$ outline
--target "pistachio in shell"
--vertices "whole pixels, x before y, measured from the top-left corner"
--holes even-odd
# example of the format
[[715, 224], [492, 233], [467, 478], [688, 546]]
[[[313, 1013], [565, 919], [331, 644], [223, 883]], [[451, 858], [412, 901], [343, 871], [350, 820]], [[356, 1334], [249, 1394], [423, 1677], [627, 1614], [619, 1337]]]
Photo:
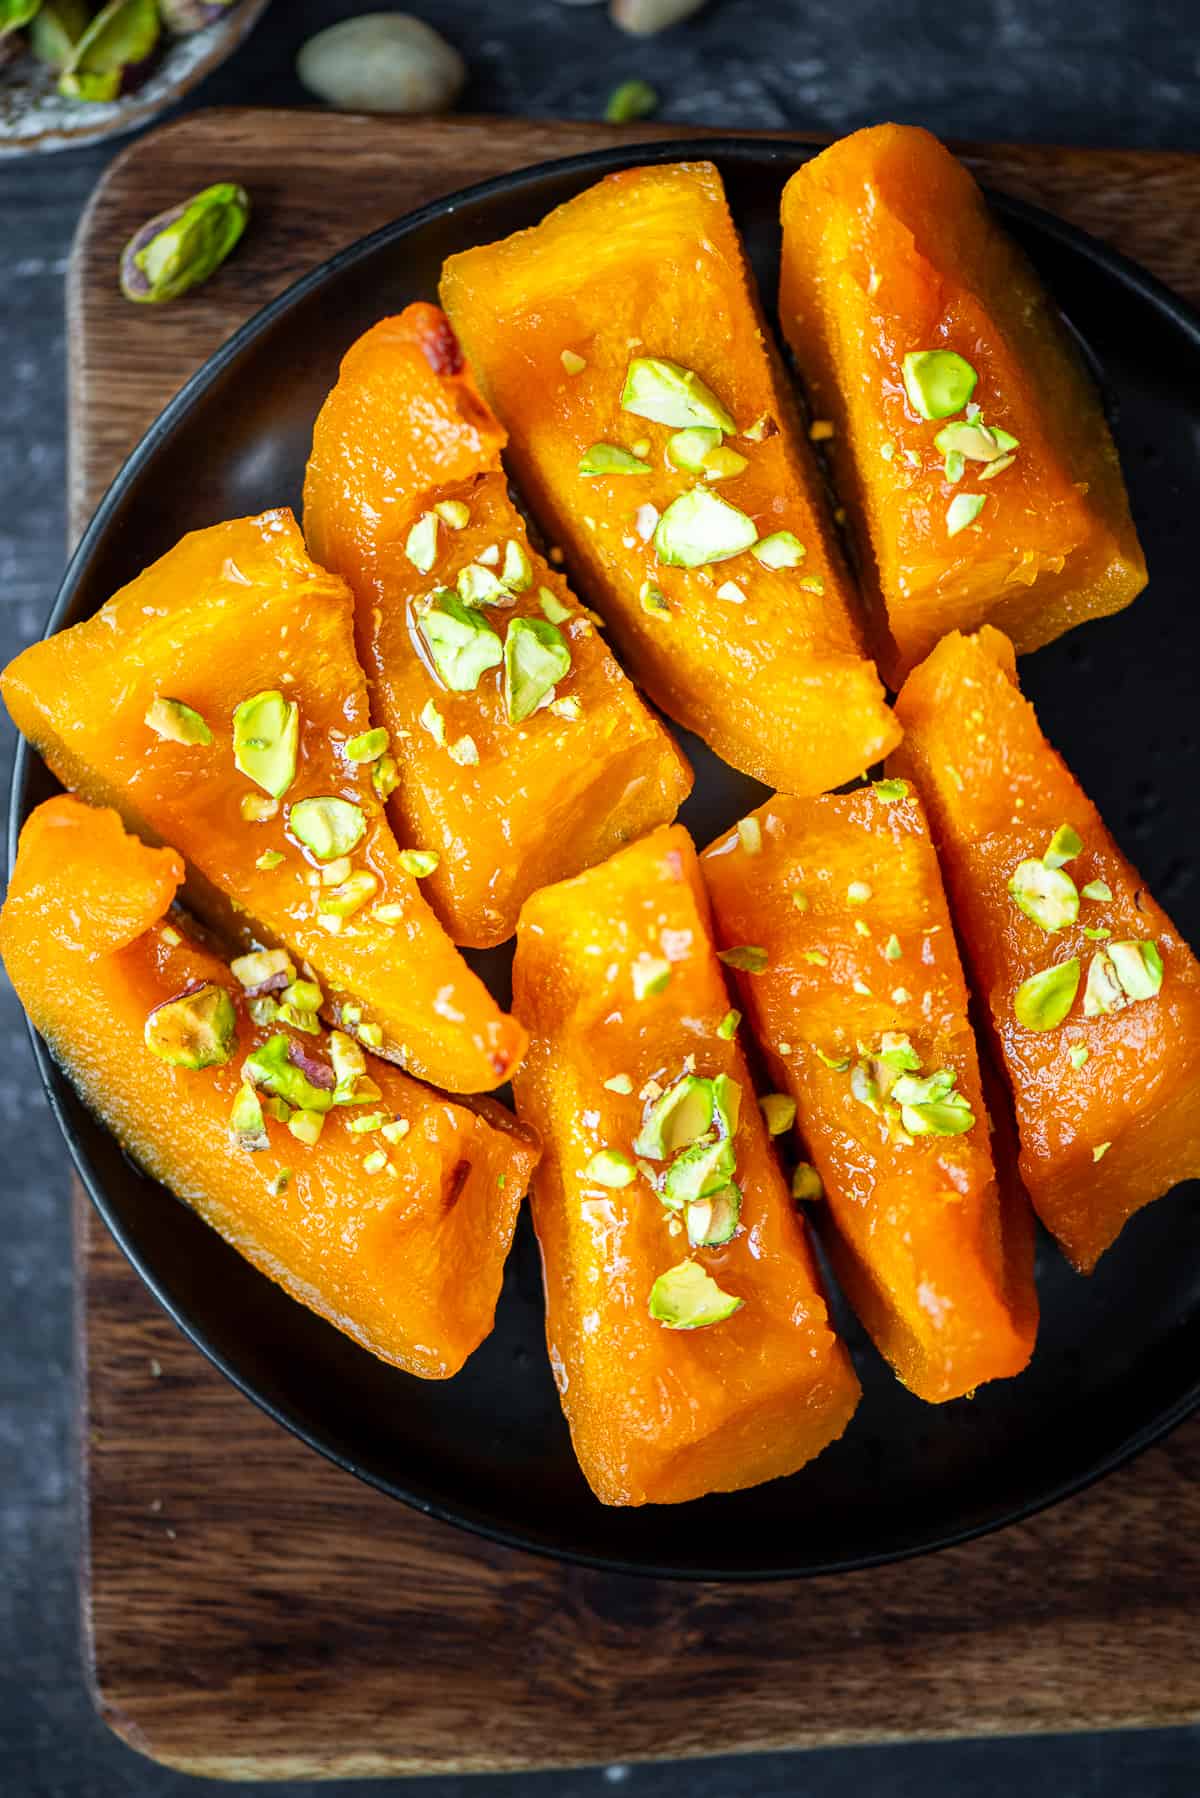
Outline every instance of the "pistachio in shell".
[[300, 81], [312, 92], [338, 110], [374, 113], [420, 114], [449, 110], [465, 83], [468, 71], [459, 53], [423, 20], [403, 13], [372, 13], [343, 20], [317, 33], [302, 46], [296, 66]]
[[120, 262], [120, 286], [125, 297], [137, 303], [159, 303], [175, 299], [209, 278], [227, 257], [241, 237], [249, 217], [250, 201], [244, 189], [236, 183], [222, 182], [206, 188], [186, 202], [162, 212], [146, 222], [125, 246]]
[[70, 60], [63, 69], [58, 82], [59, 93], [69, 98], [110, 102], [118, 96], [128, 72], [147, 60], [156, 49], [161, 31], [158, 0], [111, 0], [94, 15], [74, 44]]

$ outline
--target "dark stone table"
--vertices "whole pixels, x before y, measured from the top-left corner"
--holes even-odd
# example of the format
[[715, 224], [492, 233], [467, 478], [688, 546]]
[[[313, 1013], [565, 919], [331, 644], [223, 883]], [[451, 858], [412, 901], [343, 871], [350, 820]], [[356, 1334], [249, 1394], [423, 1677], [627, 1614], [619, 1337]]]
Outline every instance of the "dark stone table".
[[[461, 47], [473, 70], [464, 105], [471, 110], [596, 118], [616, 82], [640, 74], [659, 88], [667, 120], [732, 127], [806, 126], [838, 131], [890, 116], [966, 137], [1200, 149], [1200, 39], [1197, 0], [761, 0], [713, 0], [699, 19], [651, 41], [627, 39], [609, 25], [604, 7], [549, 0], [413, 0], [419, 11]], [[0, 1119], [13, 1134], [4, 1149], [0, 1318], [0, 1792], [7, 1798], [136, 1798], [225, 1788], [155, 1768], [112, 1739], [91, 1713], [80, 1676], [72, 1440], [70, 1207], [65, 1153], [38, 1086], [19, 1008], [8, 986], [0, 987]], [[1200, 1787], [1200, 1729], [1102, 1737], [864, 1749], [526, 1777], [419, 1780], [404, 1787], [415, 1798], [580, 1798], [613, 1790], [650, 1798], [686, 1791], [694, 1798], [902, 1798], [925, 1793], [1005, 1798], [1024, 1788], [1068, 1798], [1192, 1798]], [[0, 163], [3, 289], [0, 326], [0, 655], [3, 661], [40, 630], [63, 565], [65, 465], [63, 275], [77, 214], [114, 148]], [[316, 27], [369, 6], [371, 0], [278, 0], [248, 45], [188, 103], [306, 103], [292, 70], [296, 49]], [[340, 1784], [253, 1788], [333, 1797], [359, 1789]], [[13, 734], [2, 725], [0, 768], [7, 784]]]

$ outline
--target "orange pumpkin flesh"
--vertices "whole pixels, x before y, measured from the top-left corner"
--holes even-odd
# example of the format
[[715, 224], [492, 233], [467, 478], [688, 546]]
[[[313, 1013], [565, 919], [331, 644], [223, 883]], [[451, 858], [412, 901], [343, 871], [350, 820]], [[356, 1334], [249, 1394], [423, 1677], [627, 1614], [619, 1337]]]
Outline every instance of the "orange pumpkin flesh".
[[[367, 766], [349, 763], [343, 745], [371, 726], [365, 681], [353, 655], [351, 599], [344, 585], [311, 562], [290, 513], [279, 510], [191, 534], [110, 600], [94, 617], [26, 650], [6, 670], [1, 684], [10, 715], [64, 783], [95, 802], [114, 804], [137, 832], [178, 846], [193, 872], [188, 897], [209, 921], [246, 939], [282, 942], [313, 967], [345, 1027], [380, 1031], [379, 1051], [439, 1085], [458, 1091], [488, 1091], [505, 1081], [523, 1049], [523, 1034], [466, 966], [403, 866]], [[322, 927], [318, 908], [325, 891], [316, 865], [290, 832], [291, 808], [302, 798], [323, 795], [346, 799], [361, 808], [367, 829], [351, 858], [354, 869], [374, 874], [377, 889], [335, 936]], [[238, 704], [272, 688], [298, 702], [301, 721], [298, 771], [275, 817], [247, 823], [241, 801], [266, 797], [234, 765], [230, 722]], [[149, 706], [163, 695], [183, 701], [201, 714], [214, 738], [206, 747], [161, 738], [144, 721]], [[265, 851], [283, 856], [272, 869], [256, 865]]]
[[[793, 1471], [841, 1433], [856, 1407], [860, 1389], [845, 1351], [833, 1333], [815, 1262], [769, 1143], [741, 1048], [717, 1032], [730, 1004], [710, 937], [707, 909], [690, 838], [673, 826], [641, 840], [598, 868], [532, 896], [522, 911], [514, 972], [514, 1005], [531, 1033], [530, 1051], [514, 1082], [520, 1117], [536, 1128], [546, 1144], [532, 1199], [546, 1282], [548, 1348], [580, 1464], [594, 1492], [609, 1505], [683, 1501], [708, 1492], [739, 1489]], [[740, 1085], [742, 1097], [734, 1145], [742, 1196], [741, 1229], [724, 1247], [691, 1249], [644, 1176], [619, 1190], [596, 1183], [586, 1170], [603, 1148], [632, 1158], [645, 1107], [639, 1094], [651, 1079], [666, 1086], [688, 1066], [704, 1079], [725, 1073]], [[725, 1320], [694, 1329], [669, 1328], [651, 1318], [647, 1305], [657, 1277], [691, 1255], [742, 1307]], [[634, 970], [650, 961], [670, 968], [666, 984], [635, 998]]]
[[[847, 578], [834, 546], [810, 453], [799, 437], [718, 176], [709, 163], [629, 170], [609, 177], [554, 212], [535, 228], [448, 259], [441, 297], [485, 392], [509, 432], [512, 468], [531, 505], [608, 624], [629, 669], [655, 702], [735, 766], [785, 791], [818, 792], [858, 774], [896, 741], [897, 730], [872, 664], [864, 660]], [[697, 570], [660, 564], [651, 538], [655, 520], [678, 495], [707, 482], [674, 468], [664, 454], [673, 429], [621, 409], [621, 395], [631, 355], [664, 358], [689, 370], [712, 388], [743, 434], [727, 444], [748, 459], [745, 470], [716, 484], [717, 495], [751, 518], [762, 536], [790, 530], [807, 552], [799, 566], [771, 571], [746, 552]], [[596, 442], [631, 449], [644, 440], [652, 473], [590, 478], [579, 473], [580, 458]]]
[[[987, 1380], [1016, 1374], [1029, 1360], [1037, 1327], [1037, 1299], [1032, 1277], [1032, 1217], [1024, 1197], [996, 1173], [965, 986], [938, 869], [922, 810], [913, 795], [887, 803], [869, 786], [851, 793], [804, 800], [776, 796], [706, 851], [700, 862], [714, 909], [718, 942], [765, 949], [765, 971], [737, 976], [747, 1015], [769, 1058], [772, 1074], [796, 1101], [798, 1127], [823, 1183], [835, 1234], [830, 1250], [848, 1296], [882, 1352], [911, 1391], [933, 1403], [958, 1397]], [[906, 1037], [925, 1074], [951, 1069], [976, 1121], [960, 1135], [912, 1135], [854, 1095], [854, 1063], [877, 1052], [887, 1032]]]
[[[519, 1205], [537, 1154], [533, 1138], [489, 1099], [470, 1106], [435, 1093], [382, 1061], [369, 1064], [381, 1098], [329, 1111], [317, 1144], [305, 1147], [281, 1122], [267, 1119], [268, 1147], [252, 1154], [230, 1137], [229, 1118], [245, 1057], [277, 1028], [255, 1026], [231, 970], [169, 908], [183, 874], [182, 857], [126, 835], [116, 814], [62, 795], [41, 805], [26, 823], [0, 924], [0, 952], [9, 975], [37, 1030], [87, 1102], [135, 1160], [193, 1207], [251, 1262], [296, 1298], [382, 1358], [424, 1378], [449, 1377], [489, 1332]], [[223, 986], [237, 1007], [237, 1050], [226, 1064], [195, 1070], [169, 1065], [145, 1047], [146, 1016], [157, 1006], [204, 981]], [[377, 1110], [410, 1126], [398, 1142], [350, 1131], [351, 1121]], [[326, 1058], [322, 1039], [307, 1035], [295, 1038], [311, 1056]], [[389, 1166], [369, 1174], [363, 1158], [383, 1148]]]
[[[1020, 1135], [1022, 1177], [1038, 1212], [1077, 1269], [1090, 1271], [1131, 1214], [1185, 1178], [1200, 1175], [1200, 967], [1165, 914], [1147, 891], [1071, 774], [1043, 736], [1034, 712], [1017, 687], [1012, 645], [987, 626], [972, 638], [954, 632], [908, 679], [897, 702], [907, 736], [893, 768], [916, 782], [927, 808], [960, 933], [1013, 1092]], [[1053, 835], [1065, 823], [1077, 833], [1084, 847], [1063, 869], [1080, 891], [1097, 880], [1106, 883], [1112, 899], [1081, 897], [1077, 921], [1049, 934], [1017, 906], [1007, 887], [1020, 862], [1043, 856]], [[1159, 993], [1089, 1018], [1083, 1010], [1090, 963], [1112, 941], [1156, 943], [1164, 969]], [[1081, 964], [1079, 989], [1063, 1023], [1041, 1031], [1023, 1026], [1013, 1012], [1016, 990], [1029, 976], [1077, 957]]]
[[[483, 948], [511, 937], [522, 901], [536, 888], [571, 874], [672, 817], [691, 786], [690, 769], [668, 734], [645, 707], [563, 580], [530, 545], [499, 462], [504, 432], [479, 398], [444, 314], [422, 303], [376, 325], [346, 354], [339, 380], [318, 418], [305, 486], [304, 531], [315, 559], [347, 580], [355, 597], [358, 652], [369, 679], [376, 718], [390, 730], [401, 781], [389, 805], [400, 839], [437, 851], [441, 860], [423, 889], [454, 940]], [[543, 595], [570, 651], [571, 665], [552, 702], [518, 724], [508, 722], [499, 667], [485, 671], [474, 692], [450, 692], [417, 650], [418, 606], [437, 588], [454, 587], [460, 571], [474, 563], [499, 576], [509, 542], [529, 558], [529, 584], [482, 614], [502, 637], [516, 616], [544, 620]], [[409, 530], [436, 505], [464, 506], [470, 521], [456, 529], [438, 520], [434, 566], [423, 574], [405, 551]], [[477, 746], [478, 762], [464, 766], [452, 759], [449, 748], [466, 736]], [[421, 716], [431, 702], [441, 717], [439, 743]]]
[[[857, 532], [865, 583], [880, 626], [879, 664], [894, 687], [947, 630], [991, 622], [1008, 633], [1023, 654], [1085, 620], [1122, 609], [1145, 587], [1146, 569], [1129, 510], [1115, 449], [1097, 396], [1038, 278], [993, 218], [970, 174], [932, 135], [917, 128], [881, 124], [844, 139], [798, 170], [784, 190], [780, 317], [815, 408], [836, 426], [831, 448], [836, 478]], [[950, 420], [922, 418], [907, 399], [901, 369], [906, 352], [956, 350], [979, 374], [973, 397], [987, 423], [1020, 440], [1012, 465], [980, 481], [986, 463], [968, 460], [960, 481], [950, 483], [934, 439]], [[970, 493], [986, 499], [975, 523], [950, 536], [946, 512], [956, 496]]]

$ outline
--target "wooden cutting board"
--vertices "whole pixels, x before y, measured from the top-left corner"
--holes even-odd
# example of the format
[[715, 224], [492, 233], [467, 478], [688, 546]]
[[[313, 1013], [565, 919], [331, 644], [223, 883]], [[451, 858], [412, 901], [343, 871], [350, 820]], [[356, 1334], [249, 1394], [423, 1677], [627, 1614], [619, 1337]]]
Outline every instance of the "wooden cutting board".
[[[109, 1725], [139, 1750], [194, 1773], [246, 1778], [503, 1769], [906, 1738], [1182, 1723], [1200, 1719], [1200, 1665], [1193, 1622], [1200, 1595], [1200, 1417], [1086, 1494], [1028, 1523], [936, 1556], [858, 1575], [757, 1587], [675, 1584], [592, 1574], [482, 1543], [388, 1501], [304, 1449], [229, 1387], [156, 1307], [77, 1193], [85, 1629], [95, 1701]], [[420, 202], [503, 170], [616, 141], [606, 126], [475, 119], [417, 123], [250, 110], [194, 114], [137, 142], [110, 167], [81, 222], [69, 279], [72, 528], [77, 534], [128, 450], [180, 384], [239, 323], [315, 262]], [[1139, 259], [1192, 300], [1200, 300], [1200, 159], [1183, 155], [998, 147], [966, 152], [993, 185], [1044, 203]], [[218, 178], [239, 178], [254, 194], [255, 224], [222, 276], [182, 304], [133, 314], [114, 287], [117, 251], [144, 217]], [[680, 134], [640, 126], [626, 138]]]

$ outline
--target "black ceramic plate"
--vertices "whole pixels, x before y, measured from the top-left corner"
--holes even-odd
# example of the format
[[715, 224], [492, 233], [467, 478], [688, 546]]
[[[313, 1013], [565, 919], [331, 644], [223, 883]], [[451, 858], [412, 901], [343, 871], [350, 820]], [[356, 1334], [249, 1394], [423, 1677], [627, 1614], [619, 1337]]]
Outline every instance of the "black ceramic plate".
[[[606, 1510], [592, 1498], [576, 1466], [546, 1360], [537, 1251], [526, 1219], [518, 1232], [494, 1333], [453, 1382], [427, 1384], [386, 1367], [282, 1294], [162, 1188], [138, 1174], [38, 1047], [49, 1098], [97, 1208], [152, 1291], [198, 1346], [269, 1413], [339, 1464], [416, 1507], [514, 1545], [614, 1568], [698, 1577], [788, 1576], [859, 1567], [947, 1544], [1014, 1520], [1078, 1488], [1166, 1431], [1200, 1400], [1200, 1208], [1193, 1184], [1137, 1216], [1090, 1281], [1075, 1276], [1045, 1239], [1038, 1250], [1043, 1329], [1031, 1367], [1022, 1377], [983, 1388], [975, 1399], [931, 1408], [905, 1392], [841, 1306], [838, 1311], [864, 1384], [864, 1400], [845, 1438], [798, 1475], [740, 1494], [636, 1511]], [[1153, 574], [1150, 591], [1122, 616], [1089, 625], [1022, 664], [1022, 678], [1048, 730], [1187, 938], [1200, 941], [1200, 886], [1194, 877], [1200, 629], [1193, 530], [1200, 480], [1200, 323], [1151, 279], [1065, 225], [1011, 200], [995, 205], [1039, 268], [1099, 371]], [[297, 507], [313, 420], [349, 343], [382, 314], [435, 295], [445, 256], [528, 225], [607, 171], [638, 161], [711, 156], [720, 167], [768, 302], [776, 289], [779, 191], [808, 148], [725, 139], [607, 151], [518, 173], [438, 203], [375, 234], [304, 279], [239, 332], [183, 389], [129, 460], [81, 543], [47, 627], [55, 630], [86, 615], [186, 530], [286, 502]], [[683, 816], [702, 846], [761, 793], [690, 741], [699, 779]], [[22, 753], [14, 776], [13, 829], [51, 785], [34, 758]], [[492, 953], [487, 970], [507, 982], [507, 956]]]

